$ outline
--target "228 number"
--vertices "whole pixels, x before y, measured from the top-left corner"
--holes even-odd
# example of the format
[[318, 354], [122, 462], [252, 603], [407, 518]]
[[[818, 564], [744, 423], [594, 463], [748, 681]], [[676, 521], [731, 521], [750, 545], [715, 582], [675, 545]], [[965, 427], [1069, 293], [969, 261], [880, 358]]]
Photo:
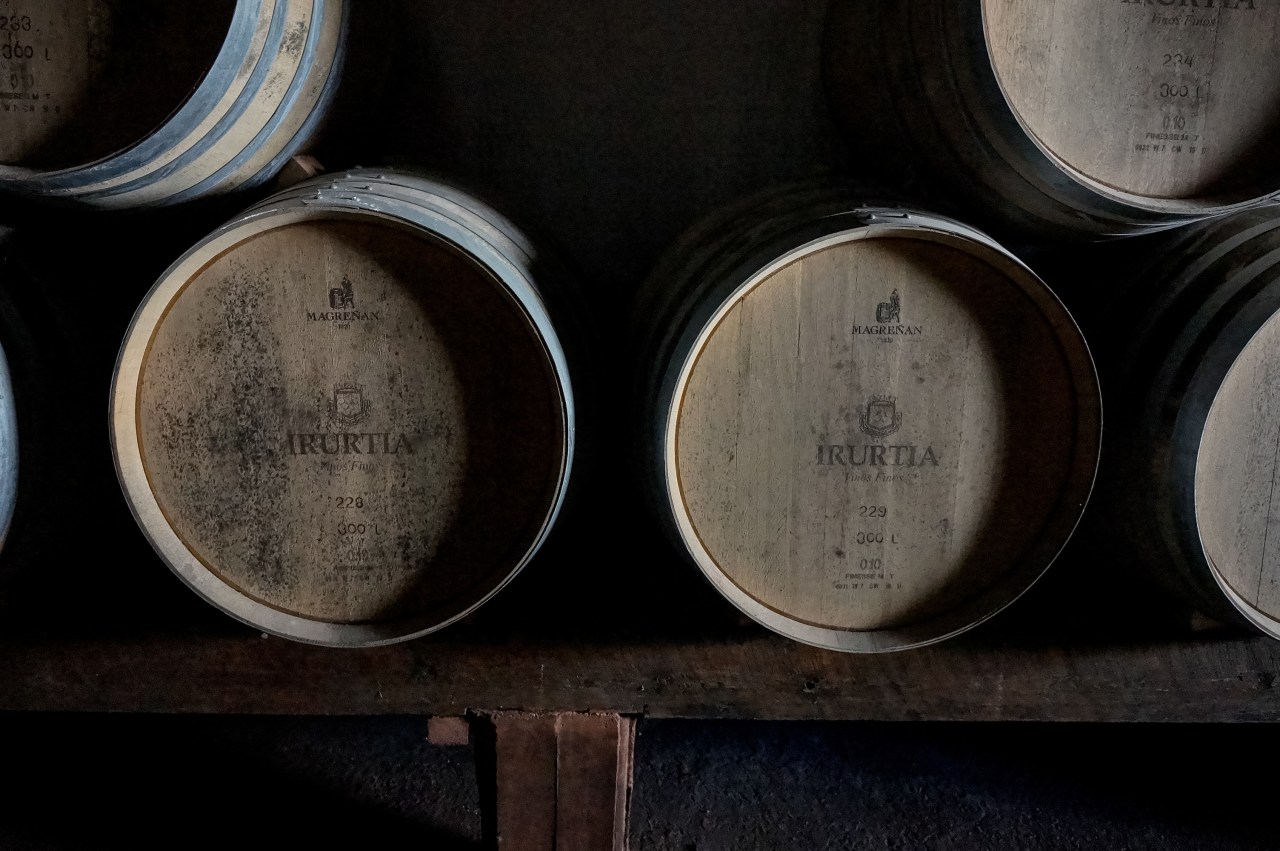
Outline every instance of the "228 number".
[[335, 500], [335, 507], [340, 509], [347, 508], [364, 508], [365, 502], [363, 497], [337, 497]]

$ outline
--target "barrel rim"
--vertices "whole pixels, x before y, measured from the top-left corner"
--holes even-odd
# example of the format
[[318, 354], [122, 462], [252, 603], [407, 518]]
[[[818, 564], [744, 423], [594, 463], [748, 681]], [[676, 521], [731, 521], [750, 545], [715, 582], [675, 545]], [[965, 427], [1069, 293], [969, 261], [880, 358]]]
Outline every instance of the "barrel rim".
[[[110, 428], [114, 464], [128, 506], [143, 533], [164, 562], [189, 587], [209, 603], [255, 629], [305, 643], [338, 647], [369, 647], [409, 640], [440, 630], [468, 616], [503, 590], [527, 565], [545, 542], [564, 504], [574, 457], [574, 411], [571, 381], [561, 347], [541, 302], [527, 302], [519, 295], [522, 289], [537, 291], [527, 273], [486, 243], [479, 253], [462, 244], [467, 228], [457, 223], [440, 224], [446, 234], [412, 219], [332, 199], [327, 202], [285, 201], [256, 209], [220, 228], [176, 261], [150, 290], [132, 320], [118, 358], [111, 391]], [[534, 335], [547, 353], [549, 370], [558, 388], [562, 429], [561, 463], [553, 498], [527, 551], [498, 582], [463, 609], [443, 618], [419, 615], [378, 622], [338, 624], [289, 613], [244, 594], [203, 564], [166, 522], [143, 465], [136, 415], [144, 354], [165, 314], [200, 268], [250, 236], [306, 221], [331, 221], [337, 218], [369, 223], [382, 222], [446, 244], [475, 263], [523, 311]], [[561, 353], [559, 360], [550, 355], [553, 348]]]
[[1280, 172], [1275, 177], [1272, 188], [1259, 192], [1242, 189], [1182, 198], [1171, 198], [1137, 193], [1114, 186], [1092, 177], [1068, 162], [1048, 147], [1030, 127], [1013, 102], [993, 52], [988, 0], [979, 0], [984, 53], [1005, 110], [1023, 132], [1025, 139], [1034, 149], [1022, 144], [1023, 139], [1003, 139], [1007, 143], [1013, 144], [1021, 156], [1030, 157], [1037, 153], [1059, 172], [1075, 184], [1110, 201], [1119, 203], [1144, 212], [1165, 216], [1180, 217], [1184, 224], [1187, 217], [1204, 218], [1229, 214], [1280, 199]]
[[[0, 165], [0, 189], [51, 203], [74, 203], [105, 207], [142, 207], [182, 203], [213, 194], [252, 188], [270, 179], [311, 137], [334, 100], [344, 63], [350, 11], [349, 0], [238, 0], [221, 49], [192, 93], [152, 130], [122, 149], [90, 162], [49, 170]], [[217, 150], [227, 133], [241, 131], [252, 108], [260, 105], [264, 84], [277, 69], [290, 21], [305, 20], [308, 35], [290, 79], [249, 139], [222, 155]], [[165, 183], [190, 172], [190, 180], [169, 191], [159, 191]]]
[[[1226, 599], [1244, 619], [1272, 638], [1280, 638], [1280, 613], [1269, 613], [1232, 584], [1210, 553], [1199, 518], [1199, 507], [1202, 503], [1202, 487], [1200, 475], [1207, 426], [1225, 391], [1227, 382], [1263, 330], [1272, 322], [1280, 322], [1280, 310], [1269, 310], [1258, 301], [1259, 292], [1233, 294], [1232, 301], [1242, 301], [1231, 314], [1197, 365], [1174, 424], [1175, 444], [1179, 435], [1199, 433], [1184, 467], [1176, 455], [1171, 461], [1171, 472], [1174, 482], [1180, 469], [1190, 479], [1184, 483], [1189, 521], [1181, 527], [1190, 532], [1195, 553], [1201, 556], [1204, 569]], [[1244, 289], [1260, 276], [1272, 273], [1263, 284], [1262, 290], [1270, 290], [1273, 304], [1280, 305], [1280, 247], [1276, 247], [1242, 271], [1239, 277], [1245, 281]], [[1222, 312], [1232, 309], [1229, 303]]]
[[[341, 0], [312, 0], [305, 43], [287, 87], [275, 100], [275, 108], [262, 121], [252, 137], [224, 156], [218, 153], [227, 136], [255, 123], [249, 108], [263, 106], [265, 87], [258, 85], [196, 143], [162, 167], [138, 172], [130, 180], [81, 187], [81, 191], [105, 202], [121, 196], [141, 206], [160, 202], [176, 204], [213, 194], [250, 187], [272, 177], [307, 139], [304, 130], [314, 130], [332, 101], [345, 57], [345, 38], [348, 6]], [[165, 182], [189, 169], [197, 170], [211, 156], [215, 167], [204, 177], [170, 193], [162, 189]], [[269, 46], [260, 60], [264, 77], [280, 72], [279, 51]], [[282, 15], [282, 38], [290, 23]], [[255, 160], [263, 163], [257, 168], [251, 168]]]
[[0, 345], [0, 549], [7, 539], [17, 507], [21, 473], [20, 457], [24, 441], [19, 430], [16, 389], [10, 360], [4, 348]]
[[[910, 649], [942, 641], [973, 628], [1010, 606], [1040, 579], [1060, 554], [1081, 519], [1097, 474], [1102, 426], [1101, 396], [1095, 369], [1084, 338], [1060, 299], [1028, 267], [980, 232], [952, 220], [913, 211], [860, 210], [863, 226], [836, 230], [825, 236], [779, 252], [776, 259], [751, 273], [725, 295], [726, 286], [707, 297], [718, 304], [710, 319], [703, 323], [681, 359], [670, 395], [659, 400], [660, 474], [666, 510], [685, 549], [711, 585], [748, 617], [779, 634], [819, 648], [852, 652], [881, 652]], [[699, 353], [722, 316], [748, 292], [786, 264], [814, 250], [850, 241], [885, 238], [924, 238], [983, 251], [986, 259], [1009, 273], [1046, 315], [1046, 321], [1057, 333], [1076, 394], [1075, 437], [1072, 462], [1063, 481], [1062, 491], [1043, 527], [1053, 532], [1037, 541], [990, 586], [940, 614], [903, 626], [874, 630], [856, 630], [807, 623], [784, 614], [749, 595], [729, 577], [703, 545], [693, 525], [680, 488], [676, 448], [680, 406]]]
[[[186, 132], [182, 119], [204, 115], [206, 102], [216, 103], [228, 94], [228, 83], [234, 79], [238, 67], [248, 58], [257, 54], [251, 53], [256, 22], [260, 19], [264, 3], [274, 3], [278, 0], [236, 0], [236, 7], [222, 46], [201, 79], [189, 94], [170, 114], [144, 135], [116, 151], [83, 163], [46, 169], [25, 167], [20, 165], [0, 165], [0, 184], [19, 186], [26, 182], [34, 183], [39, 191], [45, 191], [65, 182], [85, 177], [93, 177], [113, 169], [132, 170], [134, 158], [150, 158], [170, 149]], [[76, 184], [67, 184], [74, 189]]]

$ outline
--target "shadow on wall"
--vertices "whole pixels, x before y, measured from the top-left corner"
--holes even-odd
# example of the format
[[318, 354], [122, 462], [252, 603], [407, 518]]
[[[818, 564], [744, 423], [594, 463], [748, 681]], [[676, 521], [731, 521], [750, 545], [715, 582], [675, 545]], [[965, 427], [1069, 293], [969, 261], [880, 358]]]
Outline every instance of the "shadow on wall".
[[[392, 55], [379, 81], [349, 86], [366, 95], [341, 99], [320, 152], [328, 167], [402, 164], [431, 169], [477, 187], [522, 225], [572, 251], [603, 308], [612, 308], [611, 298], [628, 299], [661, 250], [689, 225], [719, 205], [769, 185], [839, 170], [841, 160], [819, 70], [827, 0], [754, 0], [732, 6], [671, 0], [598, 4], [552, 0], [471, 0], [465, 3], [408, 3], [378, 0], [381, 26], [357, 20], [353, 55]], [[396, 20], [395, 32], [388, 33], [385, 20]], [[361, 122], [347, 120], [364, 110]]]

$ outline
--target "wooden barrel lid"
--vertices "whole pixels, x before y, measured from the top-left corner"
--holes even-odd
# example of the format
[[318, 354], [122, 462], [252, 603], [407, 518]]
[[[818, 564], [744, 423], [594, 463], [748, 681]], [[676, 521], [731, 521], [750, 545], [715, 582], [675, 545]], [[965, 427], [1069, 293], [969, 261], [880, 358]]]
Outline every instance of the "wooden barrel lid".
[[1280, 74], [1280, 4], [1250, 0], [1191, 3], [1156, 3], [1131, 0], [1036, 2], [1029, 0], [983, 0], [988, 46], [997, 78], [1014, 112], [1046, 152], [1086, 179], [1116, 191], [1158, 201], [1211, 198], [1266, 184], [1266, 192], [1275, 191], [1274, 149], [1280, 140]]
[[1195, 513], [1205, 557], [1224, 590], [1243, 612], [1274, 635], [1280, 634], [1280, 504], [1274, 503], [1280, 472], [1280, 413], [1273, 388], [1280, 386], [1280, 315], [1269, 319], [1246, 345], [1232, 365], [1212, 403], [1200, 441], [1195, 470]]
[[1087, 353], [1069, 317], [1043, 285], [1014, 262], [963, 239], [907, 229], [841, 232], [787, 254], [740, 287], [702, 332], [680, 378], [667, 439], [668, 488], [682, 535], [713, 584], [758, 621], [802, 641], [847, 650], [895, 649], [938, 640], [975, 624], [1013, 600], [1048, 566], [1075, 524], [1091, 483], [1097, 452], [1097, 390]]
[[138, 316], [123, 358], [135, 360], [117, 394], [117, 448], [123, 480], [141, 524], [175, 570], [218, 605], [266, 630], [319, 643], [375, 643], [428, 631], [479, 605], [519, 569], [545, 533], [566, 477], [567, 426], [561, 385], [541, 339], [521, 306], [476, 258], [420, 230], [354, 215], [297, 213], [244, 223], [211, 242], [162, 282]]
[[183, 103], [214, 62], [235, 12], [235, 0], [193, 3], [176, 3], [160, 0], [15, 0], [0, 7], [0, 165], [51, 168], [87, 163], [120, 150], [146, 136]]

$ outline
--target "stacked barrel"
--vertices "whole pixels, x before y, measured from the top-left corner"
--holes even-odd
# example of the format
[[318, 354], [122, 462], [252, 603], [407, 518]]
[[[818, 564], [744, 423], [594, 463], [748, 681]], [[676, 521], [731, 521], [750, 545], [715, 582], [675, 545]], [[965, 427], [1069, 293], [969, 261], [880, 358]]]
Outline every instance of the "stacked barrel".
[[[214, 198], [242, 199], [248, 208], [173, 250], [130, 324], [113, 373], [109, 444], [126, 505], [158, 557], [198, 596], [255, 629], [318, 645], [369, 646], [419, 637], [468, 617], [532, 562], [561, 518], [585, 443], [619, 448], [601, 459], [629, 458], [653, 517], [673, 547], [734, 608], [785, 637], [837, 651], [903, 650], [955, 637], [1008, 607], [1044, 575], [1075, 534], [1101, 470], [1102, 533], [1127, 539], [1153, 579], [1217, 618], [1250, 623], [1280, 638], [1280, 557], [1272, 535], [1280, 414], [1268, 399], [1280, 366], [1280, 165], [1280, 6], [1260, 0], [1173, 4], [1111, 0], [831, 0], [824, 36], [826, 95], [850, 145], [850, 174], [760, 192], [707, 216], [664, 254], [635, 291], [628, 335], [616, 311], [588, 318], [573, 274], [480, 196], [425, 172], [428, 156], [392, 167], [279, 178], [325, 124], [348, 63], [351, 5], [341, 0], [245, 0], [182, 5], [151, 0], [0, 2], [0, 191], [9, 207], [42, 216], [114, 216], [160, 206], [181, 215]], [[0, 530], [23, 520], [26, 447], [22, 363], [0, 357]], [[1047, 248], [1087, 255], [1107, 237], [1127, 237], [1126, 263], [1048, 285]], [[1123, 326], [1073, 318], [1101, 286], [1123, 293]], [[589, 327], [618, 329], [601, 342], [613, 394], [582, 379], [597, 357], [583, 340]], [[621, 475], [599, 477], [580, 492], [602, 512]], [[595, 553], [583, 520], [562, 560]], [[23, 346], [20, 333], [0, 325], [0, 347]], [[6, 263], [4, 287], [27, 286]]]
[[335, 91], [344, 58], [345, 0], [260, 0], [190, 4], [109, 0], [43, 0], [6, 4], [5, 50], [0, 51], [0, 77], [11, 84], [3, 105], [6, 120], [0, 132], [0, 190], [46, 201], [61, 201], [112, 209], [166, 205], [251, 188], [268, 180], [309, 140]]
[[748, 615], [793, 638], [833, 649], [868, 651], [906, 648], [947, 638], [990, 617], [1025, 591], [1052, 562], [1076, 524], [1094, 479], [1101, 423], [1097, 383], [1086, 345], [1065, 309], [1038, 278], [990, 238], [955, 221], [927, 213], [822, 200], [784, 209], [752, 209], [659, 269], [648, 285], [654, 291], [686, 294], [650, 314], [640, 394], [649, 487], [658, 513], [714, 585]]
[[532, 270], [534, 249], [518, 230], [485, 204], [455, 189], [408, 175], [356, 172], [297, 186], [251, 209], [192, 249], [166, 273], [144, 302], [125, 341], [115, 379], [112, 433], [119, 473], [134, 515], [161, 556], [197, 593], [232, 614], [265, 630], [317, 644], [369, 645], [421, 635], [459, 619], [491, 597], [525, 565], [546, 538], [563, 503], [575, 449], [575, 406], [569, 364], [544, 287]]

